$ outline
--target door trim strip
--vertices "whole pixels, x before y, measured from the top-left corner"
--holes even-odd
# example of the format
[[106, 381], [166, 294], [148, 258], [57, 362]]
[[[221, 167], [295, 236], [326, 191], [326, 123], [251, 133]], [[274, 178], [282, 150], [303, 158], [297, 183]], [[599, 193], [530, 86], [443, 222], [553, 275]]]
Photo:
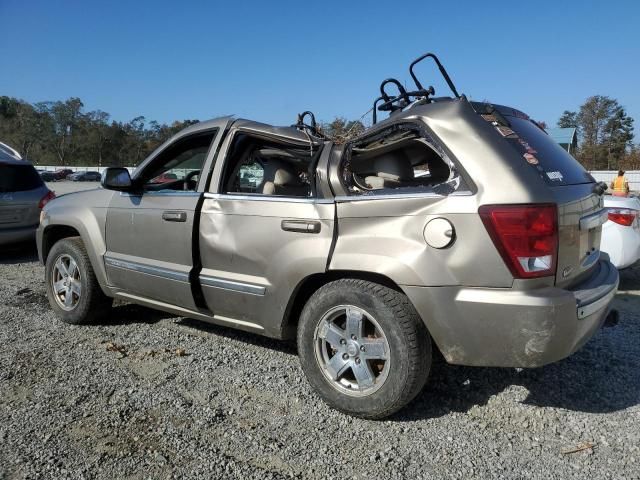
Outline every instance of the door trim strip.
[[332, 199], [324, 199], [309, 197], [300, 197], [280, 196], [264, 195], [258, 194], [254, 195], [240, 194], [222, 194], [205, 192], [204, 197], [208, 199], [221, 200], [257, 201], [264, 202], [277, 202], [296, 203], [319, 204], [330, 204], [334, 203]]
[[218, 277], [215, 277], [201, 274], [199, 278], [202, 285], [232, 291], [260, 296], [264, 296], [267, 288], [264, 286], [248, 283], [229, 280]]
[[141, 273], [147, 274], [182, 282], [189, 283], [189, 277], [188, 273], [178, 271], [161, 267], [156, 267], [142, 264], [135, 262], [127, 261], [106, 256], [104, 258], [106, 265], [119, 268], [135, 271]]
[[[111, 257], [105, 255], [104, 260], [106, 265], [117, 268], [120, 268], [182, 282], [189, 283], [189, 274], [171, 269], [146, 265], [135, 262], [118, 259]], [[201, 284], [203, 285], [226, 290], [255, 295], [264, 296], [266, 292], [265, 286], [225, 279], [223, 278], [205, 275], [200, 275], [199, 278]]]

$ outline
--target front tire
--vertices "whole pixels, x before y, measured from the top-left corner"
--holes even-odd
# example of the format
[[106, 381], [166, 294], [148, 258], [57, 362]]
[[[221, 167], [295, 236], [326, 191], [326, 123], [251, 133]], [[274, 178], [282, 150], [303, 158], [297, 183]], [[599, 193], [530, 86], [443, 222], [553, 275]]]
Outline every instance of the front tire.
[[73, 324], [85, 324], [94, 322], [105, 316], [112, 304], [112, 299], [106, 296], [99, 285], [82, 241], [79, 237], [72, 237], [63, 239], [55, 243], [48, 255], [45, 268], [45, 280], [48, 300], [52, 308], [59, 318], [66, 323]]
[[321, 397], [331, 406], [350, 415], [371, 419], [384, 418], [401, 409], [416, 397], [426, 383], [431, 364], [431, 341], [425, 326], [406, 296], [400, 292], [378, 284], [362, 280], [344, 279], [326, 284], [315, 292], [304, 307], [300, 319], [297, 341], [301, 365], [310, 383]]

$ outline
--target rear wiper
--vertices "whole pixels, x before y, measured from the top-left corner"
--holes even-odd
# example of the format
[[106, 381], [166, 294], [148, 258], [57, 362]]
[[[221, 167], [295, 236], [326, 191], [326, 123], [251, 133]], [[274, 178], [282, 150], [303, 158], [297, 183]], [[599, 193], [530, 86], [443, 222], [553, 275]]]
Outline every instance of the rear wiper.
[[602, 196], [608, 188], [608, 186], [605, 182], [601, 181], [595, 184], [593, 188], [593, 192], [600, 196]]

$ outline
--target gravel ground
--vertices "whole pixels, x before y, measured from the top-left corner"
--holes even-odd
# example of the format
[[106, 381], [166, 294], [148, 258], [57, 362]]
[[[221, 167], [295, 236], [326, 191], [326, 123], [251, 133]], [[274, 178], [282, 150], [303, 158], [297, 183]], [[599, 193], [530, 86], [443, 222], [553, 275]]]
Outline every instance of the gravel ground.
[[[582, 350], [566, 360], [544, 368], [526, 370], [453, 367], [437, 361], [427, 387], [415, 402], [389, 420], [376, 422], [353, 419], [329, 409], [314, 395], [302, 374], [294, 348], [290, 344], [204, 324], [131, 305], [117, 304], [106, 323], [82, 328], [63, 324], [52, 315], [45, 297], [42, 269], [30, 248], [0, 254], [0, 478], [290, 478], [510, 478], [640, 478], [640, 380], [639, 359], [640, 271], [625, 271], [616, 304], [622, 313], [619, 326], [601, 330]], [[565, 454], [589, 441], [594, 447]]]

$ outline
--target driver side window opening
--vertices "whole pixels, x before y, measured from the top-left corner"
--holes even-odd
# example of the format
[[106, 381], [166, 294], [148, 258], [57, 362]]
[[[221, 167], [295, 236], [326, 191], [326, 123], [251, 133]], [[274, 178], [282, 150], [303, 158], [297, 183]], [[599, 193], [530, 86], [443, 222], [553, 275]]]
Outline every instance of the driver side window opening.
[[185, 191], [196, 192], [198, 181], [210, 146], [215, 136], [215, 131], [209, 131], [184, 138], [171, 145], [160, 154], [143, 174], [144, 191]]
[[313, 169], [319, 152], [314, 151], [313, 157], [309, 149], [266, 140], [241, 133], [235, 140], [226, 161], [226, 170], [222, 180], [221, 193], [267, 196], [300, 197], [313, 197]]
[[446, 154], [429, 135], [414, 125], [402, 124], [395, 125], [376, 134], [354, 142], [346, 148], [341, 168], [341, 179], [350, 195], [374, 195], [433, 192], [437, 194], [446, 195], [458, 189], [460, 182], [460, 177], [453, 163]]

